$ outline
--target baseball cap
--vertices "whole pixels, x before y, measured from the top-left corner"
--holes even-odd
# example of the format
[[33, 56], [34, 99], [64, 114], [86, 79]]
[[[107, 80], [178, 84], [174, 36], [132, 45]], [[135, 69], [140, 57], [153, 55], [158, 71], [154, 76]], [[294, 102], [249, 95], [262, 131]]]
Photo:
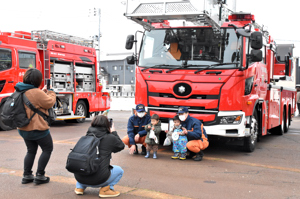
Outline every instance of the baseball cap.
[[182, 107], [179, 107], [178, 111], [179, 115], [180, 113], [184, 113], [188, 112], [188, 108], [184, 106], [180, 106]]
[[139, 112], [145, 112], [145, 106], [143, 104], [139, 104], [137, 105], [136, 106], [136, 111]]

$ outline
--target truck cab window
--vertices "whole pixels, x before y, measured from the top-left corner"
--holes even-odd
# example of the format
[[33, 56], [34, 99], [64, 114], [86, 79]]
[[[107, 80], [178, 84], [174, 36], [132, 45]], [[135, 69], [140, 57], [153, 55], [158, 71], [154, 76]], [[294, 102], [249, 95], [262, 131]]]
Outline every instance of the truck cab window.
[[32, 53], [19, 52], [19, 67], [23, 69], [34, 68], [36, 68], [36, 55]]
[[9, 50], [0, 49], [0, 71], [6, 70], [11, 68], [12, 66], [12, 58], [11, 51]]
[[219, 64], [216, 68], [235, 68], [239, 65], [235, 64], [241, 62], [241, 55], [242, 45], [241, 38], [238, 38], [233, 28], [225, 28], [215, 32], [212, 28], [175, 28], [173, 29], [158, 29], [145, 32], [142, 43], [139, 60], [139, 66], [148, 67], [159, 65], [164, 65], [169, 68], [181, 66], [184, 63], [191, 65], [195, 68], [205, 67], [209, 65]]

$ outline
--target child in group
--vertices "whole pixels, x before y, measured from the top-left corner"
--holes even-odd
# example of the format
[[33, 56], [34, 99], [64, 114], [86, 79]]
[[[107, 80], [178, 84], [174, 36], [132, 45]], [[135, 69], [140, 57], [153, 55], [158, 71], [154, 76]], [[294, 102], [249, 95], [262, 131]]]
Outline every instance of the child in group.
[[159, 117], [157, 114], [153, 114], [151, 117], [151, 123], [146, 125], [145, 128], [146, 132], [147, 130], [147, 135], [145, 141], [146, 145], [147, 143], [146, 150], [146, 154], [145, 158], [149, 158], [150, 154], [150, 151], [153, 150], [153, 158], [156, 159], [157, 159], [157, 155], [159, 140], [159, 135], [161, 131], [161, 120], [160, 122]]
[[174, 155], [170, 157], [173, 159], [177, 159], [184, 160], [186, 159], [187, 148], [186, 145], [188, 141], [187, 136], [182, 133], [183, 132], [182, 127], [180, 123], [180, 119], [179, 118], [177, 114], [173, 119], [174, 125], [173, 131], [169, 133], [172, 133], [173, 147], [173, 149]]

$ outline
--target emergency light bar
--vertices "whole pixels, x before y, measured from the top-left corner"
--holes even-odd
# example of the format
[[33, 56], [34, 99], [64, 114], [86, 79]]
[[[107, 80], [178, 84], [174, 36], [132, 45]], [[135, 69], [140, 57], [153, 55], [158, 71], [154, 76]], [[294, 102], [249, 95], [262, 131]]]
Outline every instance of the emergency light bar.
[[228, 16], [228, 20], [233, 21], [255, 21], [255, 16], [250, 14], [251, 13], [233, 13], [233, 14]]

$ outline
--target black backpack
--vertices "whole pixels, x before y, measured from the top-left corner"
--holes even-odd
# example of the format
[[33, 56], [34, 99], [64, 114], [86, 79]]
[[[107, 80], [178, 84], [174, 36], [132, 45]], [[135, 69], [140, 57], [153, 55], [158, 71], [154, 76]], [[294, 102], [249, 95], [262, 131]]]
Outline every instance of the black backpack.
[[67, 160], [66, 164], [66, 168], [69, 172], [77, 174], [88, 175], [95, 173], [98, 169], [100, 164], [99, 145], [102, 138], [98, 138], [94, 135], [90, 136], [82, 136], [76, 144], [74, 148], [69, 154]]
[[23, 93], [26, 91], [15, 91], [11, 96], [2, 99], [0, 105], [1, 115], [1, 119], [3, 123], [7, 126], [14, 128], [19, 127], [23, 127], [29, 124], [35, 113], [29, 119], [27, 116], [23, 102]]
[[[47, 121], [49, 125], [56, 119], [56, 115], [53, 109], [53, 108], [48, 109], [49, 116], [34, 107], [28, 99], [24, 94], [27, 90], [20, 91], [16, 90], [11, 96], [2, 99], [0, 105], [0, 110], [3, 110], [0, 114], [0, 118], [5, 125], [14, 128], [18, 127], [20, 128], [28, 125], [36, 113], [37, 113], [44, 118], [43, 119]], [[34, 113], [29, 119], [27, 116], [26, 111], [24, 105], [25, 102], [25, 105], [29, 107]]]

